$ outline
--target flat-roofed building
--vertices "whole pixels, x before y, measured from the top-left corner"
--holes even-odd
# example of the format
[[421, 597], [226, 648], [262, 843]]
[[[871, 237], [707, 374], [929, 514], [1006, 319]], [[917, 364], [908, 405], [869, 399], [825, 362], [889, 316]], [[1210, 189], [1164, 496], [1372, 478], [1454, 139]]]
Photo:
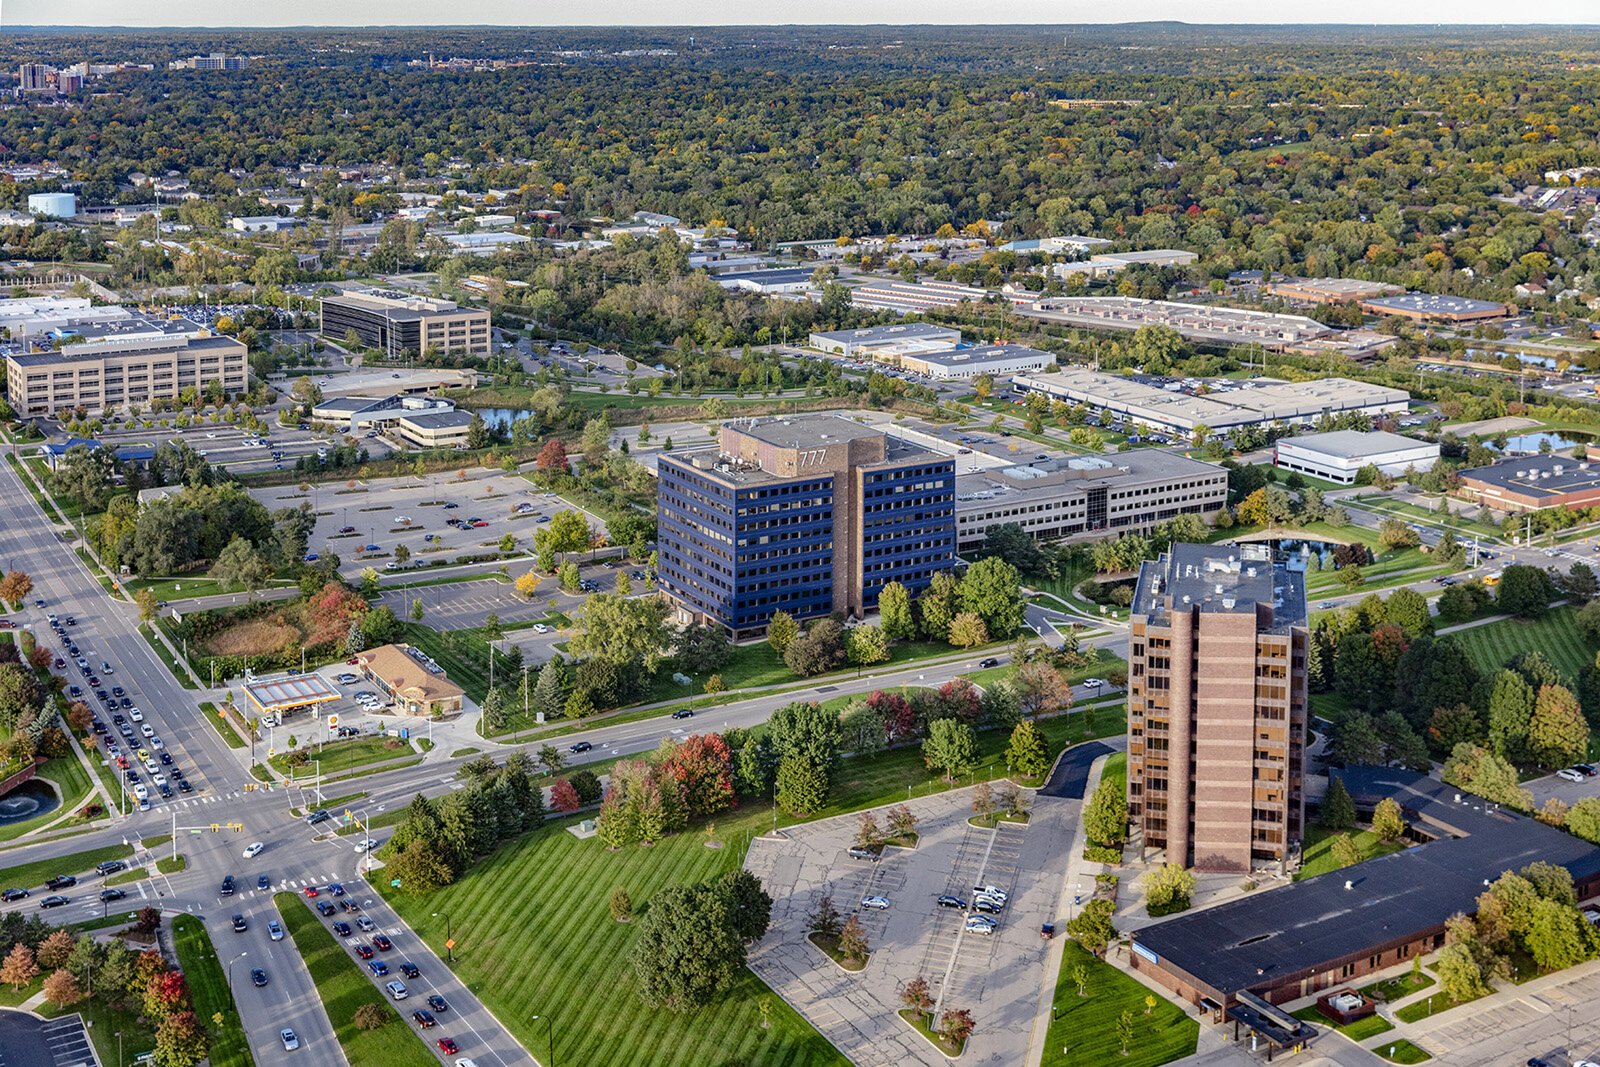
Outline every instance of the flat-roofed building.
[[1470, 322], [1501, 318], [1509, 314], [1509, 309], [1501, 303], [1440, 294], [1407, 293], [1399, 295], [1360, 300], [1359, 308], [1369, 314], [1380, 316], [1397, 316], [1417, 321], [1448, 323]]
[[1096, 329], [1133, 331], [1146, 324], [1164, 324], [1190, 340], [1232, 344], [1256, 344], [1277, 348], [1333, 333], [1332, 328], [1307, 317], [1214, 305], [1113, 296], [1109, 297], [1051, 297], [1035, 299], [1022, 306], [1020, 313], [1045, 320]]
[[249, 704], [262, 721], [281, 724], [292, 711], [313, 709], [340, 699], [342, 695], [316, 673], [295, 675], [254, 676], [245, 681], [244, 688]]
[[1272, 279], [1263, 286], [1263, 291], [1269, 295], [1292, 302], [1326, 305], [1348, 303], [1404, 293], [1403, 287], [1385, 283], [1345, 278], [1305, 278], [1284, 277]]
[[859, 308], [889, 310], [910, 314], [945, 308], [955, 308], [963, 302], [984, 302], [989, 296], [988, 291], [951, 282], [935, 281], [908, 282], [885, 280], [870, 280], [851, 291], [852, 306]]
[[894, 349], [910, 344], [927, 346], [926, 350], [933, 351], [956, 347], [962, 342], [960, 329], [924, 322], [908, 322], [850, 330], [810, 333], [808, 341], [809, 347], [850, 358], [864, 358], [881, 349]]
[[442, 668], [409, 644], [389, 644], [357, 654], [356, 665], [361, 674], [381, 691], [404, 713], [413, 715], [454, 714], [462, 710], [464, 690], [446, 676]]
[[1509, 512], [1535, 511], [1553, 507], [1584, 508], [1600, 505], [1600, 464], [1556, 455], [1531, 455], [1498, 460], [1488, 466], [1459, 470], [1459, 492], [1465, 497], [1492, 509]]
[[473, 416], [470, 412], [452, 410], [420, 413], [408, 412], [402, 414], [387, 427], [388, 433], [410, 447], [425, 449], [456, 448], [466, 447]]
[[1439, 460], [1440, 449], [1438, 444], [1383, 431], [1362, 432], [1344, 430], [1279, 439], [1275, 444], [1275, 466], [1343, 484], [1354, 484], [1360, 470], [1370, 465], [1385, 475], [1401, 475], [1409, 469], [1427, 471]]
[[928, 351], [899, 353], [889, 360], [903, 369], [940, 380], [967, 380], [986, 373], [999, 379], [1020, 373], [1041, 371], [1057, 362], [1055, 354], [1019, 345], [985, 345]]
[[1140, 829], [1143, 849], [1164, 849], [1168, 862], [1207, 871], [1248, 872], [1261, 860], [1286, 865], [1304, 835], [1303, 777], [1308, 698], [1306, 602], [1304, 572], [1274, 558], [1266, 544], [1206, 545], [1180, 543], [1141, 567], [1130, 616], [1127, 780], [1129, 820]]
[[803, 292], [812, 288], [813, 271], [803, 268], [774, 268], [721, 273], [714, 275], [715, 280], [725, 288], [736, 289], [765, 294], [777, 294]]
[[356, 290], [320, 300], [322, 336], [338, 342], [353, 330], [364, 346], [380, 349], [394, 358], [403, 352], [484, 355], [490, 352], [490, 318], [488, 310], [465, 308], [451, 301], [391, 291]]
[[1227, 504], [1227, 472], [1223, 468], [1170, 452], [1146, 449], [1104, 456], [1056, 456], [1008, 467], [960, 474], [956, 481], [957, 550], [964, 553], [980, 549], [990, 528], [1014, 523], [1039, 542], [1144, 529], [1181, 514], [1212, 514]]
[[59, 330], [56, 336], [67, 336], [79, 326], [98, 326], [133, 319], [134, 313], [119, 305], [94, 305], [88, 297], [47, 296], [0, 299], [0, 328], [12, 341], [33, 339]]
[[25, 417], [50, 416], [82, 407], [94, 413], [134, 404], [144, 406], [157, 399], [176, 399], [182, 390], [192, 387], [202, 392], [217, 381], [228, 395], [244, 392], [248, 386], [247, 346], [231, 337], [214, 335], [186, 320], [153, 323], [148, 320], [129, 320], [111, 324], [116, 330], [82, 330], [85, 341], [54, 350], [6, 355], [7, 394], [14, 409]]
[[383, 430], [400, 419], [424, 414], [453, 412], [457, 409], [453, 401], [441, 398], [397, 393], [379, 398], [355, 396], [337, 396], [319, 401], [312, 409], [311, 416], [314, 421], [329, 424], [343, 432], [357, 433], [372, 429]]
[[1296, 382], [1257, 379], [1230, 390], [1198, 395], [1071, 365], [1053, 373], [1020, 375], [1013, 379], [1013, 387], [1024, 393], [1035, 392], [1113, 414], [1132, 422], [1187, 435], [1201, 425], [1218, 432], [1249, 425], [1309, 423], [1322, 416], [1351, 412], [1371, 415], [1398, 414], [1408, 410], [1410, 398], [1406, 391], [1342, 378], [1330, 378]]
[[928, 586], [934, 574], [953, 567], [955, 546], [954, 461], [871, 426], [829, 413], [724, 424], [718, 448], [659, 456], [658, 516], [661, 586], [682, 621], [713, 621], [741, 637], [761, 632], [777, 610], [804, 619], [839, 611], [859, 618], [876, 607], [882, 586], [895, 580], [914, 593]]
[[229, 222], [234, 231], [245, 233], [271, 233], [288, 231], [304, 227], [305, 219], [291, 216], [265, 215], [263, 216], [235, 216]]

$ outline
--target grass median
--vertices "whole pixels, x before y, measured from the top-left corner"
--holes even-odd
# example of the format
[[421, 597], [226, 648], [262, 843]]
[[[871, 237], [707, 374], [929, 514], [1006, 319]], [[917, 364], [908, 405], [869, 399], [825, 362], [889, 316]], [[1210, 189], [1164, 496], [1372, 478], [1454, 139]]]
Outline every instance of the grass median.
[[45, 880], [56, 875], [67, 874], [79, 875], [91, 870], [100, 863], [115, 859], [125, 859], [133, 854], [133, 846], [125, 844], [114, 844], [95, 849], [58, 856], [0, 869], [0, 887], [17, 887], [30, 888], [43, 884]]
[[200, 1020], [212, 1022], [209, 1058], [212, 1067], [254, 1067], [254, 1062], [224, 970], [204, 923], [195, 916], [185, 914], [174, 917], [171, 924], [173, 943], [180, 967], [188, 982], [195, 1011]]
[[[354, 957], [349, 954], [294, 892], [278, 892], [273, 897], [284, 924], [308, 970], [350, 1067], [436, 1067], [438, 1061], [362, 971]], [[366, 1004], [377, 1004], [390, 1020], [376, 1030], [361, 1030], [353, 1020], [357, 1009]]]

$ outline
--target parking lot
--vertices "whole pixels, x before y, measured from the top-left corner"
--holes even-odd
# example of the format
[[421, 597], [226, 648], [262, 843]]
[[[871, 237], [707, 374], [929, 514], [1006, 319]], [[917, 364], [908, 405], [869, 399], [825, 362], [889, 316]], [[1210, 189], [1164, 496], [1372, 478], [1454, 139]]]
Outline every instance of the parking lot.
[[[786, 829], [781, 839], [764, 836], [753, 843], [746, 863], [775, 899], [770, 933], [753, 949], [750, 966], [856, 1062], [863, 1064], [944, 1063], [942, 1055], [897, 1016], [899, 990], [916, 977], [925, 977], [941, 1009], [969, 1008], [982, 1023], [962, 1059], [993, 1065], [1023, 1063], [1046, 965], [1046, 946], [1039, 933], [1042, 923], [1055, 920], [1078, 803], [1044, 797], [1031, 824], [1002, 823], [995, 831], [969, 825], [971, 789], [909, 801], [919, 821], [920, 843], [912, 850], [889, 848], [877, 863], [848, 857], [859, 817], [851, 815]], [[844, 973], [806, 939], [806, 921], [823, 895], [831, 895], [842, 916], [856, 915], [866, 928], [872, 955], [863, 972]], [[967, 911], [935, 903], [947, 893], [971, 904], [975, 885], [995, 886], [1008, 896], [991, 934], [967, 929]], [[862, 899], [876, 894], [891, 901], [885, 911], [861, 907]]]
[[[506, 533], [514, 534], [522, 551], [530, 548], [536, 527], [572, 506], [560, 498], [537, 489], [527, 479], [482, 469], [467, 472], [464, 478], [431, 475], [423, 479], [407, 477], [359, 482], [331, 481], [302, 490], [296, 485], [253, 490], [253, 495], [271, 510], [310, 504], [318, 521], [309, 540], [309, 553], [336, 552], [340, 558], [344, 574], [353, 576], [367, 566], [391, 570], [406, 569], [393, 559], [396, 547], [404, 544], [410, 555], [410, 569], [495, 552]], [[586, 515], [592, 527], [603, 532], [605, 524], [595, 515]]]
[[[212, 463], [240, 473], [273, 469], [292, 469], [298, 458], [316, 455], [319, 449], [326, 449], [342, 440], [336, 435], [322, 435], [277, 425], [275, 413], [270, 413], [271, 429], [263, 438], [230, 423], [192, 425], [186, 428], [166, 427], [123, 429], [110, 424], [98, 438], [112, 446], [142, 445], [153, 446], [164, 440], [183, 440]], [[362, 440], [371, 458], [383, 458], [391, 450], [379, 440]]]

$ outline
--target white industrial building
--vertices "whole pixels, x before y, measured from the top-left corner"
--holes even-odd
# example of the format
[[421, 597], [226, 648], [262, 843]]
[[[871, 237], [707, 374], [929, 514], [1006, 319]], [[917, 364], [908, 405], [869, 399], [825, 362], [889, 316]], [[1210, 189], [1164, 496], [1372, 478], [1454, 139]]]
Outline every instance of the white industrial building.
[[1055, 354], [1020, 345], [1000, 344], [974, 346], [916, 353], [900, 353], [893, 359], [901, 368], [939, 380], [971, 379], [987, 373], [997, 379], [1017, 374], [1041, 371], [1056, 362]]
[[[1133, 331], [1146, 324], [1167, 325], [1186, 338], [1206, 342], [1234, 344], [1260, 344], [1272, 349], [1332, 334], [1335, 330], [1307, 317], [1212, 305], [1113, 296], [1105, 297], [1045, 297], [1031, 301], [1021, 313], [1044, 320], [1095, 329]], [[1067, 266], [1092, 266], [1092, 262]]]
[[715, 275], [716, 282], [725, 288], [742, 290], [765, 294], [781, 294], [802, 292], [811, 289], [813, 271], [803, 268], [774, 268], [722, 273]]
[[503, 251], [528, 242], [533, 239], [526, 235], [502, 232], [475, 232], [466, 234], [450, 233], [440, 235], [453, 252], [462, 252], [478, 254], [487, 254]]
[[62, 192], [31, 193], [27, 199], [27, 210], [30, 214], [43, 216], [49, 218], [72, 218], [78, 214], [77, 198], [75, 194]]
[[1280, 468], [1343, 484], [1353, 484], [1360, 470], [1370, 464], [1386, 475], [1399, 475], [1412, 468], [1422, 472], [1431, 468], [1441, 456], [1438, 444], [1383, 431], [1335, 431], [1281, 439], [1275, 444], [1275, 464]]
[[287, 231], [303, 227], [305, 223], [303, 219], [290, 216], [266, 215], [262, 216], [237, 216], [230, 219], [231, 228], [237, 232], [248, 233], [271, 233]]
[[70, 335], [79, 327], [104, 325], [134, 318], [130, 310], [119, 305], [94, 305], [88, 297], [24, 297], [0, 299], [0, 329], [13, 340], [26, 340], [55, 332], [59, 336]]
[[961, 330], [924, 322], [911, 322], [849, 330], [810, 333], [808, 343], [811, 348], [849, 358], [868, 358], [880, 351], [939, 351], [953, 348], [962, 342]]

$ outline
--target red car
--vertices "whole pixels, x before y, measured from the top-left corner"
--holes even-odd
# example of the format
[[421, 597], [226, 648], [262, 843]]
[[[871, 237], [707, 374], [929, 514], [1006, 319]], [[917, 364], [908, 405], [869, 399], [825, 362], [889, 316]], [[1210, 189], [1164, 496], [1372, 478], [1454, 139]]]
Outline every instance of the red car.
[[358, 944], [354, 946], [356, 954], [363, 960], [369, 960], [373, 958], [374, 954], [372, 948], [365, 944]]
[[378, 934], [372, 938], [373, 945], [380, 951], [387, 952], [393, 948], [393, 942], [386, 935]]
[[116, 761], [119, 769], [128, 769], [130, 765], [126, 756], [118, 756]]
[[459, 1046], [452, 1038], [440, 1038], [437, 1042], [439, 1049], [446, 1054], [456, 1054], [459, 1050]]
[[359, 657], [350, 657], [345, 661], [347, 665], [359, 665]]
[[304, 890], [304, 895], [308, 898], [316, 898], [319, 894], [319, 890], [314, 886], [307, 886]]

